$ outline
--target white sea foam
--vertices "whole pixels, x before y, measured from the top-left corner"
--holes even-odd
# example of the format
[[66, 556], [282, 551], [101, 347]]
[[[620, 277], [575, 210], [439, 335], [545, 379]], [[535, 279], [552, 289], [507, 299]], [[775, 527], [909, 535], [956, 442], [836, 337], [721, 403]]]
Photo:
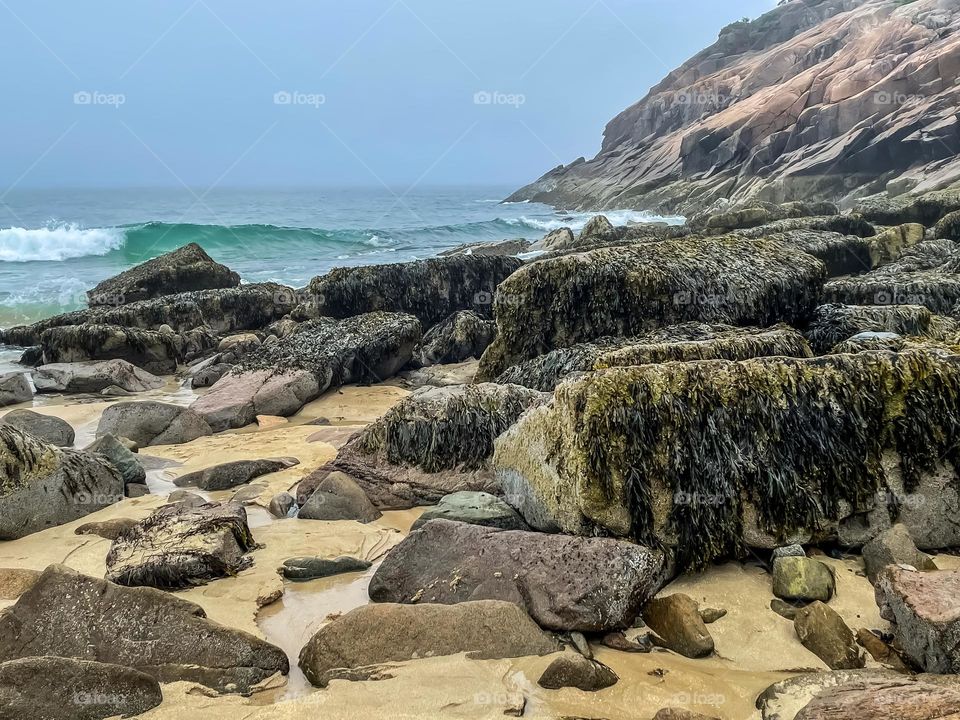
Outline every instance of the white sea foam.
[[599, 212], [578, 212], [560, 213], [555, 217], [547, 218], [522, 216], [518, 218], [505, 219], [506, 223], [516, 226], [524, 226], [544, 232], [549, 232], [564, 227], [569, 227], [573, 230], [577, 231], [583, 228], [590, 219], [599, 214], [605, 215], [615, 227], [634, 223], [643, 223], [664, 222], [678, 225], [684, 223], [684, 218], [677, 216], [659, 216], [645, 211], [625, 210]]
[[60, 224], [34, 229], [15, 227], [0, 229], [0, 262], [57, 261], [96, 255], [104, 255], [123, 246], [125, 239], [124, 230], [112, 228], [83, 229], [74, 224]]

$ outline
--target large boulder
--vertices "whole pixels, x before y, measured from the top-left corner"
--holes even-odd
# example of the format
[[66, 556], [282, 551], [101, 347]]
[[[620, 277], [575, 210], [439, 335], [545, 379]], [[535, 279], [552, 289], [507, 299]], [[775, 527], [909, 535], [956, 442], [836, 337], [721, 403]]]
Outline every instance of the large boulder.
[[[913, 350], [901, 353], [866, 353], [815, 358], [759, 358], [737, 362], [719, 361], [672, 363], [596, 371], [559, 385], [551, 402], [531, 410], [497, 440], [493, 466], [505, 495], [533, 528], [589, 535], [606, 533], [676, 550], [680, 566], [700, 565], [718, 557], [740, 555], [745, 545], [772, 548], [797, 535], [839, 539], [852, 546], [862, 545], [899, 515], [912, 531], [914, 524], [941, 528], [949, 518], [949, 467], [944, 471], [943, 490], [936, 489], [943, 459], [954, 464], [960, 429], [954, 421], [960, 411], [960, 357], [932, 351]], [[870, 521], [858, 535], [846, 520]], [[903, 500], [927, 488], [923, 504]], [[945, 534], [934, 542], [953, 541]]]
[[194, 486], [206, 491], [226, 490], [249, 482], [262, 475], [278, 472], [298, 465], [300, 461], [295, 458], [272, 458], [268, 459], [234, 461], [216, 465], [183, 475], [174, 480], [174, 484], [178, 487]]
[[90, 306], [124, 304], [188, 291], [237, 287], [240, 283], [240, 276], [223, 265], [216, 262], [195, 242], [149, 260], [102, 282], [87, 293]]
[[540, 629], [522, 609], [509, 602], [485, 600], [450, 606], [431, 604], [416, 605], [382, 604], [361, 606], [334, 620], [319, 630], [301, 650], [299, 665], [312, 684], [325, 688], [331, 680], [342, 678], [353, 680], [381, 678], [390, 664], [426, 657], [465, 653], [473, 659], [495, 659], [550, 654], [558, 649], [558, 643]]
[[127, 717], [141, 714], [160, 704], [162, 700], [161, 689], [156, 679], [136, 669], [107, 663], [59, 657], [26, 657], [0, 663], [0, 720], [102, 720], [118, 716]]
[[451, 604], [480, 599], [503, 599], [522, 604], [538, 624], [546, 629], [589, 632], [602, 632], [629, 627], [643, 606], [665, 579], [666, 567], [662, 553], [632, 543], [606, 538], [586, 538], [497, 529], [438, 519], [429, 522], [391, 549], [369, 584], [369, 596], [377, 602], [426, 603]]
[[301, 323], [292, 334], [274, 343], [265, 344], [245, 355], [235, 370], [225, 375], [202, 397], [191, 406], [217, 431], [244, 426], [253, 422], [257, 415], [289, 416], [297, 412], [308, 402], [324, 392], [350, 382], [379, 382], [392, 376], [408, 363], [421, 334], [420, 322], [411, 315], [376, 312], [341, 320], [327, 318]]
[[44, 331], [40, 338], [44, 363], [69, 363], [96, 360], [122, 359], [153, 374], [172, 374], [186, 358], [200, 355], [216, 347], [217, 338], [205, 329], [198, 329], [180, 334], [111, 325], [89, 323], [81, 325], [55, 327]]
[[435, 503], [442, 497], [456, 491], [469, 490], [498, 493], [488, 462], [493, 452], [493, 440], [530, 408], [547, 400], [547, 395], [519, 386], [486, 384], [422, 388], [415, 391], [362, 431], [340, 450], [336, 459], [304, 479], [298, 489], [298, 499], [305, 500], [330, 469], [341, 470], [354, 478], [378, 507], [395, 509]]
[[414, 351], [410, 365], [425, 367], [437, 364], [457, 363], [473, 357], [479, 358], [492, 340], [495, 333], [495, 324], [474, 311], [467, 310], [456, 312], [426, 332], [421, 342]]
[[39, 346], [42, 333], [50, 328], [87, 323], [156, 330], [167, 324], [174, 332], [183, 333], [204, 326], [215, 335], [223, 335], [244, 330], [262, 328], [290, 312], [295, 294], [291, 288], [275, 283], [255, 283], [232, 288], [193, 291], [116, 306], [96, 307], [55, 316], [27, 326], [16, 326], [0, 332], [0, 342], [11, 345]]
[[543, 391], [553, 391], [559, 382], [574, 373], [617, 366], [627, 366], [666, 362], [714, 359], [740, 360], [754, 357], [774, 355], [809, 357], [812, 353], [804, 338], [794, 329], [782, 325], [771, 328], [736, 328], [732, 326], [690, 322], [655, 330], [634, 338], [601, 338], [591, 342], [560, 348], [510, 367], [496, 379], [498, 384], [513, 383]]
[[10, 425], [43, 441], [61, 447], [72, 447], [75, 440], [75, 431], [69, 423], [59, 417], [39, 413], [25, 409], [15, 409], [0, 418], [0, 424]]
[[246, 554], [256, 545], [248, 525], [246, 511], [240, 503], [222, 503], [210, 503], [194, 506], [184, 503], [174, 503], [160, 507], [148, 517], [120, 535], [112, 544], [106, 559], [106, 579], [122, 585], [155, 587], [162, 589], [177, 589], [203, 584], [210, 580], [235, 574], [253, 563]]
[[956, 602], [960, 593], [960, 570], [943, 570], [923, 572], [899, 566], [888, 566], [880, 572], [876, 582], [876, 599], [883, 618], [895, 623], [894, 636], [896, 644], [910, 663], [925, 672], [938, 673], [960, 673], [960, 605]]
[[513, 257], [488, 257], [476, 255], [459, 255], [392, 264], [337, 268], [322, 276], [313, 279], [307, 287], [308, 300], [300, 305], [292, 315], [299, 320], [324, 316], [342, 318], [378, 311], [406, 313], [416, 316], [427, 330], [457, 311], [471, 309], [489, 317], [491, 300], [499, 284], [522, 265], [522, 261]]
[[61, 449], [8, 424], [0, 424], [0, 540], [10, 540], [72, 521], [109, 506], [124, 498], [124, 481], [120, 474], [106, 459], [78, 451]]
[[0, 375], [0, 408], [12, 405], [31, 401], [33, 397], [33, 390], [25, 373], [21, 372], [11, 372]]
[[152, 401], [139, 402], [123, 402], [112, 405], [105, 409], [98, 424], [96, 435], [100, 437], [108, 433], [118, 437], [125, 437], [136, 442], [139, 447], [185, 443], [200, 437], [212, 434], [211, 428], [203, 418], [191, 409], [176, 405]]
[[501, 284], [494, 304], [498, 335], [482, 357], [478, 380], [491, 380], [514, 364], [558, 348], [607, 336], [630, 337], [661, 327], [691, 321], [766, 326], [781, 321], [794, 324], [807, 318], [817, 304], [826, 272], [822, 262], [787, 245], [769, 239], [717, 238], [687, 239], [601, 249], [531, 262]]
[[286, 674], [289, 669], [288, 659], [281, 649], [244, 632], [223, 626], [208, 619], [200, 606], [154, 588], [127, 588], [102, 579], [86, 576], [63, 565], [51, 565], [14, 605], [0, 615], [0, 662], [34, 656], [53, 656], [110, 663], [140, 670], [163, 683], [182, 681], [196, 682], [223, 692], [248, 692], [258, 683], [278, 672]]
[[99, 393], [110, 387], [117, 387], [128, 392], [142, 392], [160, 388], [165, 383], [162, 379], [123, 360], [116, 359], [102, 361], [59, 363], [42, 365], [34, 370], [33, 377], [38, 393]]
[[829, 566], [813, 558], [797, 556], [775, 557], [773, 562], [772, 575], [772, 589], [775, 596], [784, 600], [795, 602], [829, 601], [833, 596], [835, 589], [835, 578]]

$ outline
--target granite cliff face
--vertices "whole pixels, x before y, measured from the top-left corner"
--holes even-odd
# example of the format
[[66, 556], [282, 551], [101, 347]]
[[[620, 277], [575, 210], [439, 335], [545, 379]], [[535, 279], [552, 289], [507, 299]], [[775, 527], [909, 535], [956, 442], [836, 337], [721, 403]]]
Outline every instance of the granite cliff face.
[[646, 97], [614, 118], [606, 127], [601, 152], [593, 159], [559, 167], [514, 194], [509, 200], [535, 200], [571, 209], [636, 208], [691, 214], [725, 198], [734, 201], [752, 198], [777, 202], [818, 199], [848, 201], [887, 190], [894, 194], [944, 188], [960, 180], [960, 3], [956, 0], [787, 0], [753, 22], [737, 22], [723, 29], [717, 42], [668, 75]]

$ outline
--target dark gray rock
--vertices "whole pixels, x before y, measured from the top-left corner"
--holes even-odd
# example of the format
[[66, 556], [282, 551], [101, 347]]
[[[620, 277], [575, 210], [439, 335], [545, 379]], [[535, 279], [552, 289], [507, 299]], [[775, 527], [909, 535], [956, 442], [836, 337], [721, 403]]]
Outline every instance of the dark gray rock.
[[130, 450], [112, 434], [108, 433], [101, 436], [83, 450], [86, 452], [99, 454], [105, 457], [120, 473], [124, 480], [125, 485], [146, 483], [146, 471], [135, 453]]
[[153, 401], [123, 402], [112, 405], [103, 412], [96, 431], [97, 438], [107, 434], [129, 438], [137, 443], [140, 447], [185, 443], [200, 437], [211, 435], [212, 430], [205, 420], [192, 410], [181, 406]]
[[102, 361], [55, 363], [42, 365], [34, 370], [33, 379], [38, 393], [100, 393], [111, 387], [117, 387], [128, 392], [141, 392], [160, 388], [165, 383], [162, 379], [123, 360], [115, 359]]
[[512, 507], [502, 499], [488, 493], [481, 492], [461, 491], [443, 497], [436, 506], [425, 511], [412, 526], [411, 530], [418, 529], [427, 522], [437, 518], [509, 530], [529, 530], [529, 527]]
[[224, 463], [180, 476], [174, 480], [174, 484], [179, 487], [194, 486], [206, 491], [215, 491], [229, 489], [247, 483], [256, 478], [266, 474], [278, 472], [298, 465], [300, 461], [295, 458], [273, 458], [256, 460], [243, 460]]
[[10, 540], [75, 520], [119, 501], [124, 498], [124, 482], [118, 471], [103, 458], [78, 451], [60, 449], [8, 424], [0, 424], [0, 540]]
[[128, 667], [98, 662], [59, 657], [28, 657], [0, 663], [0, 720], [101, 720], [118, 716], [127, 717], [141, 714], [160, 704], [162, 700], [161, 689], [156, 679], [147, 674]]
[[863, 547], [862, 554], [867, 575], [871, 582], [875, 582], [880, 572], [888, 565], [908, 565], [922, 571], [931, 570], [937, 570], [937, 566], [931, 558], [917, 549], [906, 526], [899, 523], [881, 533]]
[[31, 401], [33, 397], [33, 390], [25, 373], [19, 372], [11, 372], [0, 375], [0, 407]]
[[42, 414], [26, 409], [15, 409], [0, 418], [0, 424], [9, 425], [51, 444], [61, 447], [72, 447], [75, 439], [75, 432], [71, 425], [64, 420], [55, 416]]
[[281, 569], [283, 577], [289, 580], [304, 581], [322, 578], [344, 573], [363, 571], [371, 567], [371, 562], [347, 556], [342, 556], [334, 559], [330, 559], [315, 557], [299, 557], [285, 560]]
[[488, 242], [479, 242], [462, 244], [454, 248], [438, 253], [438, 257], [459, 256], [486, 256], [490, 257], [505, 256], [514, 256], [526, 252], [531, 246], [530, 242], [522, 238]]
[[547, 689], [559, 689], [567, 687], [572, 687], [587, 692], [595, 692], [614, 685], [619, 679], [615, 672], [602, 663], [587, 658], [579, 654], [567, 652], [562, 654], [550, 663], [544, 671], [538, 681], [538, 685]]
[[290, 517], [291, 512], [296, 506], [296, 500], [289, 492], [281, 492], [274, 496], [269, 503], [268, 510], [274, 517], [281, 518], [285, 518]]
[[117, 518], [109, 520], [86, 523], [78, 527], [74, 531], [76, 535], [95, 535], [112, 541], [117, 539], [120, 535], [137, 525], [138, 521], [130, 518]]
[[414, 532], [390, 551], [370, 582], [369, 593], [374, 602], [435, 603], [449, 604], [479, 599], [503, 599], [521, 603], [543, 628], [566, 631], [601, 632], [628, 627], [665, 578], [664, 559], [661, 553], [632, 543], [605, 538], [586, 538], [518, 531], [507, 531], [435, 519]]
[[86, 576], [62, 565], [51, 565], [15, 604], [0, 615], [0, 661], [36, 656], [55, 656], [110, 663], [140, 670], [162, 683], [181, 681], [197, 682], [223, 692], [249, 692], [254, 685], [278, 672], [286, 674], [289, 669], [288, 659], [282, 650], [247, 633], [223, 626], [208, 619], [201, 607], [168, 593], [150, 588], [127, 588], [102, 579]]
[[495, 325], [493, 321], [484, 318], [474, 311], [465, 310], [455, 313], [425, 333], [421, 342], [414, 351], [410, 365], [414, 367], [426, 367], [438, 364], [457, 363], [473, 357], [478, 358], [492, 341], [495, 333]]
[[365, 523], [378, 519], [382, 514], [371, 502], [362, 488], [349, 476], [342, 472], [334, 471], [324, 477], [301, 506], [298, 513], [298, 518], [313, 520], [355, 520]]

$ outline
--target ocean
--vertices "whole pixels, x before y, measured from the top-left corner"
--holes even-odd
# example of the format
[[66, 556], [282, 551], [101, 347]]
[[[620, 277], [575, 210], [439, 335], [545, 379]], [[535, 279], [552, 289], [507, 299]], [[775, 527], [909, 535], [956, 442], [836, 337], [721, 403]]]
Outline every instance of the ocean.
[[[215, 189], [210, 192], [166, 189], [76, 190], [14, 190], [0, 198], [0, 328], [23, 323], [85, 306], [85, 290], [133, 265], [193, 241], [201, 245], [213, 258], [238, 272], [244, 282], [275, 281], [298, 287], [337, 266], [398, 262], [428, 257], [463, 243], [511, 238], [540, 239], [546, 232], [566, 225], [579, 230], [593, 213], [567, 213], [545, 205], [501, 202], [514, 189], [510, 187], [419, 188], [409, 192], [380, 189]], [[616, 224], [664, 220], [681, 223], [681, 218], [662, 218], [642, 212], [617, 211], [606, 214]]]

